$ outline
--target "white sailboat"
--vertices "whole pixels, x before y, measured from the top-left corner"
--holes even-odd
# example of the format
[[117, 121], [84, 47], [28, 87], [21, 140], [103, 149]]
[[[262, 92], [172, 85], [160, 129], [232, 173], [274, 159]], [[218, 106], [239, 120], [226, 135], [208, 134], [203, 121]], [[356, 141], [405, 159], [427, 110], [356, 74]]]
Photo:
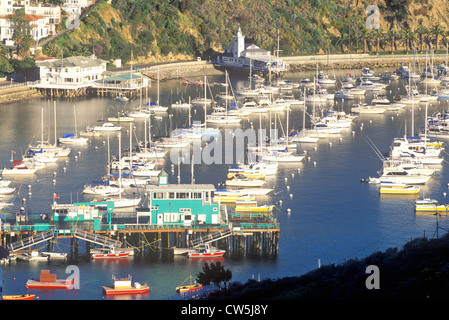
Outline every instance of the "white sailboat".
[[62, 138], [59, 139], [59, 142], [65, 144], [84, 144], [88, 142], [88, 138], [84, 137], [80, 137], [78, 134], [77, 127], [76, 113], [75, 106], [73, 106], [74, 112], [75, 130], [75, 134], [67, 133], [64, 134]]

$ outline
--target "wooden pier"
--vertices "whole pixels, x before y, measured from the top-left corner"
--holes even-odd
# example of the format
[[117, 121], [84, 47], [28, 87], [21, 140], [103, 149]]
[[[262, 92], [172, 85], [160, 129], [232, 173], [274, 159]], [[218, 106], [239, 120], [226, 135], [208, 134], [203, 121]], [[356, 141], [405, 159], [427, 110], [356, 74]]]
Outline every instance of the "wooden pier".
[[[201, 225], [183, 226], [179, 225], [163, 226], [157, 226], [146, 224], [121, 224], [103, 225], [102, 230], [59, 229], [54, 225], [42, 223], [31, 225], [2, 226], [0, 244], [11, 251], [29, 249], [34, 246], [43, 245], [46, 241], [49, 251], [55, 239], [71, 239], [70, 246], [70, 253], [76, 255], [80, 244], [79, 240], [86, 242], [86, 251], [96, 246], [103, 247], [109, 247], [115, 245], [134, 249], [137, 255], [153, 254], [160, 255], [165, 252], [172, 254], [180, 254], [175, 249], [184, 248], [190, 248], [201, 242], [208, 242], [218, 248], [226, 250], [228, 255], [251, 256], [257, 255], [268, 256], [277, 256], [279, 241], [279, 225], [274, 221], [263, 223], [254, 223], [249, 221], [245, 223], [233, 223], [222, 225]], [[223, 235], [214, 238], [214, 235]], [[20, 243], [27, 244], [21, 247]]]

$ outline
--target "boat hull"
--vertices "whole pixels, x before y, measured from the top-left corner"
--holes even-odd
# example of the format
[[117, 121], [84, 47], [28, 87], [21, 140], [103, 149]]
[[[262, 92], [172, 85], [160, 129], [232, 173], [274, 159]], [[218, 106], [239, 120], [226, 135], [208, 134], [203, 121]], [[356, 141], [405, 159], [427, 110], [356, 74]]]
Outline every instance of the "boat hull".
[[149, 292], [150, 288], [148, 285], [143, 285], [138, 288], [134, 287], [128, 288], [124, 288], [116, 289], [112, 287], [104, 286], [103, 287], [103, 292], [107, 295], [123, 295], [140, 294], [144, 294]]
[[33, 300], [35, 298], [35, 294], [26, 294], [24, 295], [5, 295], [3, 296], [3, 300]]

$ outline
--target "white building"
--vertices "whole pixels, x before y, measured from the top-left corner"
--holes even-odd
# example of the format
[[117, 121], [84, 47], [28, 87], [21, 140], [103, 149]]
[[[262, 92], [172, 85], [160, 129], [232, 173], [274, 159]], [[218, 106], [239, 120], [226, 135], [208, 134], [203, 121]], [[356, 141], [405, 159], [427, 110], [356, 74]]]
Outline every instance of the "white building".
[[25, 6], [25, 13], [28, 14], [41, 16], [46, 19], [46, 23], [49, 29], [49, 34], [52, 35], [56, 32], [56, 27], [61, 21], [61, 6], [55, 6], [47, 4], [43, 5], [40, 4], [36, 6]]
[[106, 70], [107, 61], [98, 59], [94, 56], [87, 57], [79, 56], [74, 57], [70, 57], [52, 61], [42, 62], [39, 67], [40, 71], [40, 80], [32, 87], [42, 88], [74, 89], [84, 87], [90, 87], [94, 81], [103, 79], [103, 74]]
[[253, 70], [258, 71], [268, 71], [279, 72], [286, 71], [286, 64], [282, 59], [272, 56], [270, 51], [261, 48], [254, 44], [245, 43], [245, 35], [244, 37], [240, 28], [239, 28], [235, 36], [233, 42], [224, 48], [224, 52], [218, 58], [218, 64], [226, 67], [230, 67], [242, 69], [250, 69], [250, 65]]

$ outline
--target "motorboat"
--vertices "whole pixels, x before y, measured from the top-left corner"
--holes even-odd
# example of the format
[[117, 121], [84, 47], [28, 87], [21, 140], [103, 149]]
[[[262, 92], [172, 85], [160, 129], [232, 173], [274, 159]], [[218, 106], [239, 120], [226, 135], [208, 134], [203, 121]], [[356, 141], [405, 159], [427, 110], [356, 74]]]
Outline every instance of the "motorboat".
[[129, 101], [129, 97], [128, 99], [124, 94], [125, 93], [120, 93], [117, 97], [116, 95], [115, 101], [124, 102], [125, 102]]
[[365, 103], [361, 104], [356, 104], [352, 106], [351, 111], [352, 113], [365, 114], [381, 114], [385, 112], [387, 110], [384, 108], [373, 105], [369, 105]]
[[221, 249], [212, 248], [208, 243], [204, 243], [196, 246], [195, 246], [193, 250], [191, 250], [187, 253], [188, 257], [193, 258], [211, 258], [222, 257], [227, 252], [224, 250], [219, 250]]
[[146, 284], [141, 284], [137, 282], [132, 283], [132, 278], [129, 274], [127, 278], [117, 278], [114, 276], [112, 277], [113, 281], [112, 286], [103, 286], [103, 292], [107, 295], [123, 295], [140, 294], [149, 293], [150, 287]]
[[230, 178], [227, 179], [225, 183], [228, 186], [249, 187], [259, 187], [267, 183], [263, 180], [256, 179], [247, 177], [243, 175], [239, 174], [236, 174]]
[[122, 250], [114, 248], [110, 248], [110, 249], [104, 252], [96, 252], [91, 254], [92, 259], [120, 259], [129, 258], [130, 254], [131, 253], [127, 250]]
[[97, 185], [89, 185], [85, 186], [82, 192], [83, 194], [94, 195], [99, 195], [103, 196], [108, 195], [116, 195], [121, 193], [125, 190], [122, 188], [114, 185], [104, 184], [99, 184]]
[[110, 132], [119, 131], [123, 128], [121, 126], [117, 126], [114, 124], [109, 122], [105, 122], [100, 126], [93, 126], [92, 130], [95, 131], [100, 132], [98, 131], [105, 132]]
[[440, 204], [437, 199], [426, 198], [422, 198], [424, 199], [417, 199], [415, 203], [415, 210], [418, 212], [446, 212], [449, 210], [449, 206], [444, 204]]
[[431, 176], [427, 175], [413, 175], [404, 170], [405, 171], [390, 171], [385, 173], [381, 176], [379, 178], [381, 183], [398, 183], [402, 184], [413, 185], [426, 184], [431, 178]]
[[379, 190], [380, 194], [404, 195], [415, 195], [419, 193], [421, 189], [419, 186], [410, 185], [397, 183], [381, 183], [381, 186]]
[[14, 164], [13, 167], [7, 168], [3, 168], [2, 172], [2, 175], [24, 175], [35, 174], [37, 170], [35, 167], [30, 167], [25, 164], [20, 160], [14, 160]]

